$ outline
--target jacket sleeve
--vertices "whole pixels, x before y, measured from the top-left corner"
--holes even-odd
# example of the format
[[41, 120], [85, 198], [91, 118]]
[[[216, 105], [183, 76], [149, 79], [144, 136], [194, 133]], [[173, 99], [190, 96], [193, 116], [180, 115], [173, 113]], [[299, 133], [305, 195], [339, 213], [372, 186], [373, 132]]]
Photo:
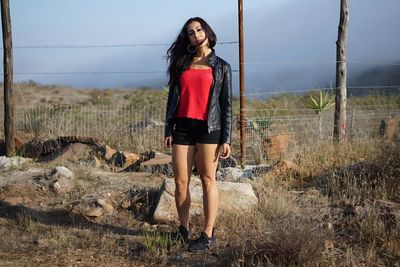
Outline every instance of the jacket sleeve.
[[221, 109], [221, 134], [223, 143], [231, 144], [232, 124], [232, 116], [233, 118], [232, 111], [232, 74], [231, 67], [228, 63], [224, 69], [224, 78], [222, 84], [221, 92], [219, 100]]
[[171, 109], [171, 105], [173, 94], [173, 88], [170, 87], [169, 89], [168, 96], [167, 104], [165, 114], [165, 124], [164, 133], [164, 137], [172, 136], [173, 123], [171, 119], [170, 120], [168, 115], [170, 111], [169, 110]]

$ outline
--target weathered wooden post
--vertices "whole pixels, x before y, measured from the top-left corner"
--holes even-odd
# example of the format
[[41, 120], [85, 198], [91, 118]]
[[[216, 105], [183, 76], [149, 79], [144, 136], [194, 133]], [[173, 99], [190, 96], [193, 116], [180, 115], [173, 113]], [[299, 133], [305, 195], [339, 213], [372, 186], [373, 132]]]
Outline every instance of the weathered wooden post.
[[9, 4], [9, 0], [1, 0], [1, 17], [2, 21], [3, 43], [3, 53], [4, 75], [4, 126], [6, 149], [6, 156], [10, 157], [16, 154], [15, 148], [14, 129], [14, 116], [13, 87], [13, 60], [12, 43], [11, 20]]
[[243, 0], [238, 0], [238, 16], [239, 38], [239, 71], [240, 93], [240, 128], [241, 150], [241, 165], [244, 166], [246, 159], [246, 141], [245, 118], [245, 107], [244, 84], [244, 62], [243, 29]]
[[336, 64], [336, 94], [334, 124], [334, 140], [338, 142], [344, 140], [346, 137], [346, 102], [347, 94], [346, 83], [347, 77], [346, 56], [347, 38], [349, 14], [348, 0], [341, 0], [340, 15], [340, 20], [338, 30], [338, 38], [336, 43], [337, 47]]

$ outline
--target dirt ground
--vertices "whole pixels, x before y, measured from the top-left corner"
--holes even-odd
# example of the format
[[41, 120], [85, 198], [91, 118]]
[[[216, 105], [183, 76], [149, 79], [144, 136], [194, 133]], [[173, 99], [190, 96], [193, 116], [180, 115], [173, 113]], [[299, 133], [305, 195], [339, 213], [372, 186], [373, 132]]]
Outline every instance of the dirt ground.
[[[110, 266], [146, 266], [150, 263], [163, 264], [168, 262], [179, 265], [201, 266], [218, 261], [218, 252], [214, 251], [207, 252], [209, 256], [205, 262], [204, 254], [198, 255], [189, 253], [179, 245], [173, 244], [174, 249], [168, 253], [168, 257], [160, 261], [160, 257], [153, 258], [147, 250], [157, 250], [165, 245], [150, 244], [146, 246], [146, 240], [154, 240], [155, 235], [165, 237], [164, 242], [168, 243], [177, 225], [152, 225], [150, 217], [161, 185], [165, 176], [146, 173], [124, 172], [112, 172], [99, 169], [71, 165], [67, 166], [75, 174], [73, 191], [59, 196], [44, 181], [49, 172], [58, 164], [29, 163], [0, 173], [0, 235], [4, 238], [0, 248], [0, 266], [34, 266], [44, 264], [59, 265]], [[112, 195], [114, 202], [114, 211], [110, 214], [104, 214], [100, 216], [86, 216], [85, 210], [95, 207], [92, 200], [100, 195]], [[123, 206], [124, 201], [129, 200], [131, 205]]]

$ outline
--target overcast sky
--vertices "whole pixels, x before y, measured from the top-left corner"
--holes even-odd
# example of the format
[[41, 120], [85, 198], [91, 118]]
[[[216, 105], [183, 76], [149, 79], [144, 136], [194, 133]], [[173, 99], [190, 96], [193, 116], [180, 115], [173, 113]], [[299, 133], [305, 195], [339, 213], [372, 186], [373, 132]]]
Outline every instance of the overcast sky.
[[[237, 0], [168, 1], [162, 0], [133, 1], [129, 0], [34, 0], [10, 0], [13, 36], [15, 81], [33, 80], [46, 84], [62, 84], [79, 88], [90, 87], [126, 87], [149, 86], [160, 88], [167, 83], [165, 54], [169, 44], [173, 42], [185, 21], [190, 17], [199, 16], [204, 18], [216, 32], [219, 42], [238, 41]], [[337, 32], [340, 0], [244, 0], [245, 68], [246, 91], [251, 92], [262, 92], [282, 90], [301, 90], [334, 83]], [[400, 0], [350, 0], [350, 10], [348, 53], [349, 67], [355, 75], [358, 70], [371, 67], [376, 63], [398, 63], [400, 59]], [[231, 63], [233, 69], [238, 69], [238, 44], [229, 44], [216, 46], [216, 53]], [[16, 48], [22, 46], [126, 45], [124, 44], [166, 44], [155, 46], [139, 46], [84, 48]], [[64, 74], [72, 73], [114, 72], [146, 72], [150, 73], [78, 74]], [[238, 91], [238, 75], [234, 72], [234, 91]], [[47, 73], [26, 75], [22, 73]]]

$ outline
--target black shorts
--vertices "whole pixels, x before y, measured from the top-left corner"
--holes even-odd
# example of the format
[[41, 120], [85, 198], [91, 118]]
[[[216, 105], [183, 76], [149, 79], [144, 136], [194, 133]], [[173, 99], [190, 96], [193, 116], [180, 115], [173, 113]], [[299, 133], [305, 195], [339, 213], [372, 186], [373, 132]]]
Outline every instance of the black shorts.
[[195, 145], [196, 143], [209, 144], [221, 144], [220, 140], [221, 140], [221, 130], [212, 131], [210, 134], [208, 131], [207, 121], [193, 119], [187, 118], [177, 118], [175, 121], [175, 126], [172, 135], [173, 140], [172, 143], [182, 145]]

